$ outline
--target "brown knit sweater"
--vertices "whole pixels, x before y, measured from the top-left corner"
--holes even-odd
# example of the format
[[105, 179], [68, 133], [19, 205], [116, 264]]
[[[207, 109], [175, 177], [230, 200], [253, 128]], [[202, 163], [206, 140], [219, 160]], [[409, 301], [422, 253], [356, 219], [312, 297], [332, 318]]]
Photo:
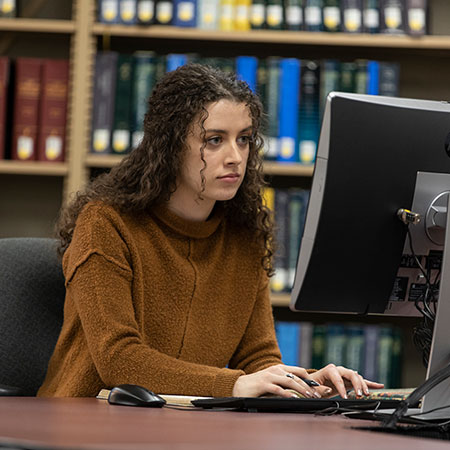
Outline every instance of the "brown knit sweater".
[[236, 379], [245, 373], [251, 373], [281, 362], [274, 330], [267, 278], [260, 261], [261, 253], [248, 231], [236, 229], [226, 220], [219, 206], [207, 222], [191, 222], [180, 218], [162, 207], [157, 207], [149, 214], [138, 218], [118, 213], [111, 207], [96, 202], [86, 206], [78, 218], [72, 242], [64, 255], [63, 264], [67, 290], [62, 331], [51, 359], [45, 381], [38, 392], [39, 396], [95, 396], [101, 388], [109, 388], [122, 383], [139, 384], [158, 393], [213, 396], [230, 396]]

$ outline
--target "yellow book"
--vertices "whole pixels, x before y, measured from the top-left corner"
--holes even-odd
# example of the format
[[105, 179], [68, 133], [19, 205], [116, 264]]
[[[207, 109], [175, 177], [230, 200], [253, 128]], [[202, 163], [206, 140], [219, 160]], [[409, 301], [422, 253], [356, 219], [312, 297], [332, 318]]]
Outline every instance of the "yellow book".
[[235, 20], [236, 0], [220, 0], [219, 17], [219, 30], [226, 31], [233, 31], [235, 28]]
[[250, 22], [250, 16], [251, 0], [236, 0], [235, 14], [235, 18], [234, 25], [235, 30], [244, 31], [250, 30], [251, 27]]

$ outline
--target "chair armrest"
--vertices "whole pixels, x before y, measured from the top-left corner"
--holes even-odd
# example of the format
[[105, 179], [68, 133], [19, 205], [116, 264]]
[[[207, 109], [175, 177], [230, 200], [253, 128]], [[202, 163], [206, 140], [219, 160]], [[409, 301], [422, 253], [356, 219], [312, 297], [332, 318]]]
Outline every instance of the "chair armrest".
[[24, 396], [25, 394], [22, 388], [0, 384], [0, 397], [3, 396]]

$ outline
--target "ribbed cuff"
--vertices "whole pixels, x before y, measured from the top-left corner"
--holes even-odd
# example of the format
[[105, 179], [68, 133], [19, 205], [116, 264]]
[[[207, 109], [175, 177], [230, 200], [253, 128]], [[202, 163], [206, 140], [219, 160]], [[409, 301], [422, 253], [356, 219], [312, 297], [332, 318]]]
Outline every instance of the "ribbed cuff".
[[216, 376], [214, 384], [212, 393], [213, 397], [231, 397], [232, 395], [233, 388], [237, 380], [240, 376], [245, 375], [245, 372], [240, 370], [233, 370], [224, 368]]

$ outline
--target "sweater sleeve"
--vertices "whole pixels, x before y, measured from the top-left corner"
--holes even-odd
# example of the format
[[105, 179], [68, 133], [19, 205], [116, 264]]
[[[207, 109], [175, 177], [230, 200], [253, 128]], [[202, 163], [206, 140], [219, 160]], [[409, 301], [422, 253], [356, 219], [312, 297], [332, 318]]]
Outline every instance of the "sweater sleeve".
[[265, 271], [261, 270], [261, 281], [258, 290], [256, 302], [248, 324], [247, 328], [238, 348], [230, 362], [230, 366], [245, 371], [246, 374], [253, 373], [271, 366], [281, 363], [281, 356], [276, 338], [269, 289], [269, 283]]
[[[230, 396], [235, 382], [244, 372], [237, 369], [219, 368], [183, 361], [155, 350], [146, 343], [138, 325], [131, 287], [133, 272], [127, 261], [127, 255], [120, 257], [124, 250], [124, 245], [119, 246], [117, 251], [98, 248], [102, 246], [100, 238], [100, 244], [96, 247], [80, 244], [81, 250], [66, 261], [65, 273], [68, 297], [74, 304], [92, 362], [105, 387], [109, 388], [122, 383], [138, 384], [159, 393], [212, 396]], [[103, 230], [108, 238], [117, 231], [112, 227], [105, 226]], [[102, 225], [97, 221], [96, 225], [97, 229]]]

